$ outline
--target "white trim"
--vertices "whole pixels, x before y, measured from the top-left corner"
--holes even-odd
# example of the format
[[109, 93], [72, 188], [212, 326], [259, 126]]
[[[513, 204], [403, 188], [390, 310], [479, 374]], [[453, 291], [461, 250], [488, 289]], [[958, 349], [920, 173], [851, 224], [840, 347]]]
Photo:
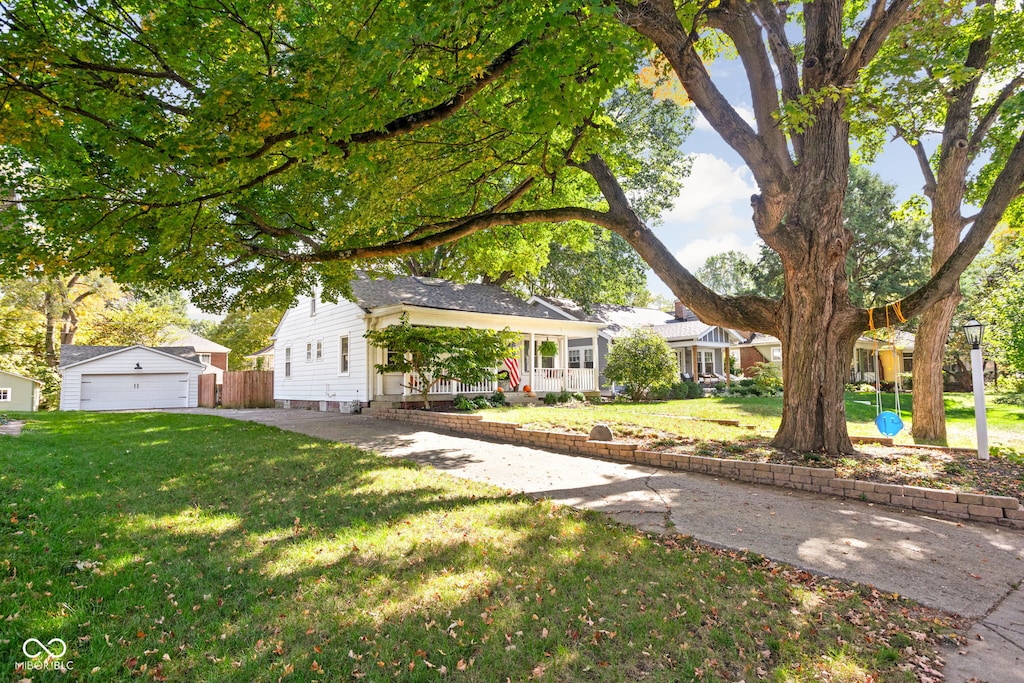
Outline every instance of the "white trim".
[[44, 384], [42, 381], [13, 372], [0, 370], [0, 375], [6, 375], [33, 382], [41, 386]]
[[[350, 335], [347, 333], [338, 337], [338, 376], [346, 376], [350, 375], [351, 369], [351, 352]], [[344, 367], [342, 367], [342, 361], [344, 361]]]
[[61, 372], [73, 367], [115, 355], [134, 349], [141, 349], [153, 352], [187, 363], [201, 367], [203, 367], [202, 363], [195, 361], [173, 354], [164, 352], [157, 348], [141, 345], [135, 345], [118, 349], [66, 365], [60, 368]]

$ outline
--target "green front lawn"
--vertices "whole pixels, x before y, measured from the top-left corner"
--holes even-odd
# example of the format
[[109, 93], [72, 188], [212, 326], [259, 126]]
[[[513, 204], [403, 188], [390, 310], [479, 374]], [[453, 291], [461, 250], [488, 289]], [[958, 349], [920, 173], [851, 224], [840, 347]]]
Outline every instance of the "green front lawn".
[[929, 665], [942, 617], [871, 589], [822, 579], [751, 556], [704, 549], [683, 538], [653, 538], [594, 514], [573, 511], [341, 445], [252, 424], [198, 415], [138, 414], [48, 414], [33, 416], [22, 437], [0, 437], [0, 670], [13, 679], [51, 680], [52, 674], [18, 670], [26, 638], [66, 640], [71, 679], [206, 681], [494, 681], [865, 680], [917, 681], [913, 667]]
[[[638, 404], [621, 403], [598, 405], [580, 404], [554, 409], [550, 407], [512, 408], [483, 411], [489, 419], [508, 420], [535, 427], [574, 430], [587, 433], [595, 423], [602, 422], [617, 426], [617, 432], [628, 437], [659, 433], [703, 440], [734, 441], [775, 434], [781, 421], [782, 401], [776, 398], [742, 397], [717, 397], [713, 398]], [[1021, 448], [1024, 444], [1024, 407], [998, 404], [989, 395], [987, 406], [990, 444]], [[977, 439], [972, 394], [945, 394], [949, 446], [973, 448]], [[846, 404], [849, 430], [852, 435], [877, 436], [875, 397], [874, 393], [848, 393]], [[900, 394], [900, 407], [906, 427], [896, 439], [896, 443], [912, 444], [912, 397], [908, 394]], [[684, 418], [738, 420], [742, 426], [734, 427], [689, 420]], [[891, 393], [883, 394], [883, 409], [894, 410], [895, 396]]]

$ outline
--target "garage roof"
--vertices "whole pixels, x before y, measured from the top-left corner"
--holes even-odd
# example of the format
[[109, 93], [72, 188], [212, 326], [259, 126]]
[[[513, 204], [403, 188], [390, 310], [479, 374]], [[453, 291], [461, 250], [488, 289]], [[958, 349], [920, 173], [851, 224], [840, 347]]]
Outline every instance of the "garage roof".
[[168, 356], [172, 356], [189, 363], [202, 366], [194, 348], [190, 346], [176, 347], [165, 347], [155, 348], [142, 345], [124, 346], [99, 346], [77, 345], [65, 345], [61, 347], [60, 368], [63, 369], [102, 357], [116, 354], [129, 349], [138, 348]]

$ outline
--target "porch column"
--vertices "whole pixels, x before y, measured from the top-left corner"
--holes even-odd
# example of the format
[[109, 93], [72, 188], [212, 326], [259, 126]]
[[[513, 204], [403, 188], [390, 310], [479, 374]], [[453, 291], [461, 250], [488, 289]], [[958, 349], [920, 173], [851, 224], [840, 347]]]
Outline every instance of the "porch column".
[[691, 347], [691, 360], [692, 380], [699, 383], [699, 377], [697, 355], [697, 346], [695, 345]]
[[[593, 367], [592, 371], [593, 383], [593, 390], [598, 392], [601, 390], [600, 383], [600, 363], [599, 354], [598, 337], [596, 334], [592, 337], [593, 361]], [[584, 353], [583, 363], [585, 367], [585, 355]]]
[[[567, 346], [568, 340], [567, 336], [561, 336], [558, 340], [557, 366], [560, 378], [561, 390], [568, 391], [568, 380], [567, 376], [568, 372]], [[563, 373], [562, 368], [564, 364], [565, 369]]]
[[731, 386], [731, 362], [732, 358], [731, 353], [731, 346], [727, 346], [725, 350], [725, 355], [723, 356], [724, 372], [726, 379], [726, 389], [729, 390]]
[[535, 333], [531, 331], [528, 350], [530, 371], [530, 381], [531, 389], [536, 389], [536, 362], [535, 352], [536, 348], [535, 343]]

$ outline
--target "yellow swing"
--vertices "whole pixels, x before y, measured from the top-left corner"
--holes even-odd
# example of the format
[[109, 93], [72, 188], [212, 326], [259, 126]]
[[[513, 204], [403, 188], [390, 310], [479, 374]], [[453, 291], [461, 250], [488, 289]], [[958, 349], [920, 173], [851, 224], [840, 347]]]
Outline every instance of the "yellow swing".
[[[874, 339], [874, 348], [876, 368], [875, 377], [875, 397], [876, 413], [875, 424], [881, 434], [888, 437], [895, 437], [904, 427], [901, 413], [898, 375], [894, 380], [894, 407], [896, 412], [883, 410], [881, 384], [881, 363], [878, 340]], [[890, 306], [900, 323], [906, 322], [900, 307], [900, 301], [885, 305], [886, 324], [885, 329], [892, 329], [890, 338], [895, 368], [896, 334], [895, 329], [891, 327], [889, 312]], [[869, 330], [875, 331], [873, 316], [873, 308], [868, 308]]]

